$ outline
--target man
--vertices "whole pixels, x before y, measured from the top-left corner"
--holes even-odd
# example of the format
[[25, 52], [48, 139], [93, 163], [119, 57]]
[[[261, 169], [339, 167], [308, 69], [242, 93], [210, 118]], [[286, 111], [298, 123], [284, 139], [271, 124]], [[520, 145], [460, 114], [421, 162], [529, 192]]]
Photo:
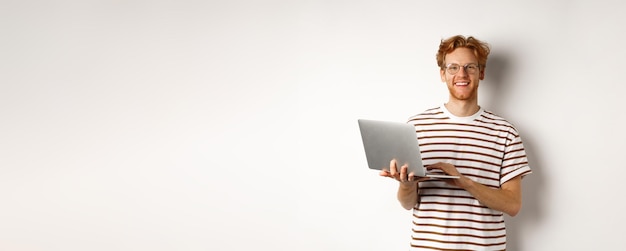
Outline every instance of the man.
[[447, 103], [409, 118], [409, 123], [415, 126], [417, 136], [424, 164], [428, 170], [458, 176], [458, 179], [432, 179], [414, 176], [407, 172], [407, 166], [398, 167], [395, 160], [391, 160], [389, 170], [384, 170], [379, 174], [399, 181], [397, 197], [401, 205], [408, 210], [413, 209], [413, 230], [411, 247], [416, 250], [506, 250], [506, 233], [503, 212], [513, 217], [518, 213], [522, 205], [522, 177], [531, 173], [524, 148], [519, 134], [512, 124], [491, 112], [485, 110], [478, 105], [478, 93], [479, 81], [484, 79], [486, 62], [490, 50], [488, 44], [471, 37], [455, 36], [441, 41], [437, 56], [437, 62], [440, 68], [441, 81], [446, 83], [449, 93], [449, 99]]

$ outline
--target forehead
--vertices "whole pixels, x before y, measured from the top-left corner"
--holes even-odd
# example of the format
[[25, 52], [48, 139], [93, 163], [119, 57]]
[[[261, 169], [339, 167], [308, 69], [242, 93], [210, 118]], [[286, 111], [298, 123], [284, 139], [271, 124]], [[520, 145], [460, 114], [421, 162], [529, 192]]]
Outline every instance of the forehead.
[[471, 63], [478, 63], [478, 61], [472, 50], [467, 48], [458, 48], [453, 51], [445, 55], [445, 62], [448, 63], [466, 64]]

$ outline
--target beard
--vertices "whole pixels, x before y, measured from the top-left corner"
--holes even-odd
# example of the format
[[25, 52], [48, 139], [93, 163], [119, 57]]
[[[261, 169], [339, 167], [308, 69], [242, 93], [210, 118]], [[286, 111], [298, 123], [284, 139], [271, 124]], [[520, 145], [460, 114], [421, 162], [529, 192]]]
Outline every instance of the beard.
[[478, 86], [476, 85], [472, 85], [465, 87], [460, 88], [456, 87], [453, 85], [448, 85], [448, 89], [451, 97], [457, 100], [464, 101], [470, 101], [474, 99], [477, 99], [478, 90]]

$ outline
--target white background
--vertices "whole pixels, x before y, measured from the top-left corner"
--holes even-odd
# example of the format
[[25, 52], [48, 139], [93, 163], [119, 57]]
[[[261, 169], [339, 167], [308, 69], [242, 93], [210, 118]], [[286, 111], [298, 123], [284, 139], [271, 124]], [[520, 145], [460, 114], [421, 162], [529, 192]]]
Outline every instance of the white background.
[[447, 101], [447, 91], [439, 78], [435, 55], [440, 39], [457, 34], [473, 35], [492, 44], [485, 80], [481, 82], [480, 105], [512, 121], [522, 134], [534, 173], [523, 180], [524, 204], [520, 215], [507, 219], [510, 250], [610, 250], [623, 247], [623, 233], [617, 230], [626, 223], [621, 193], [626, 189], [623, 155], [626, 140], [622, 99], [624, 94], [624, 10], [626, 5], [618, 1], [526, 1], [518, 3], [495, 1], [180, 1], [0, 1], [0, 250], [407, 250], [410, 231], [410, 212], [402, 209], [395, 199], [396, 184], [367, 169], [355, 119], [363, 118], [405, 121], [409, 116]]

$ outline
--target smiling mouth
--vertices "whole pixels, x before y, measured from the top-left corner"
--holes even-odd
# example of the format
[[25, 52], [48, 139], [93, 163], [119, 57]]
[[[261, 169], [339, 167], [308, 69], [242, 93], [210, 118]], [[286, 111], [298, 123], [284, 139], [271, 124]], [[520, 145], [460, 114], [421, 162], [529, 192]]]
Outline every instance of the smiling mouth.
[[465, 86], [469, 85], [469, 82], [458, 82], [454, 84], [457, 86]]

